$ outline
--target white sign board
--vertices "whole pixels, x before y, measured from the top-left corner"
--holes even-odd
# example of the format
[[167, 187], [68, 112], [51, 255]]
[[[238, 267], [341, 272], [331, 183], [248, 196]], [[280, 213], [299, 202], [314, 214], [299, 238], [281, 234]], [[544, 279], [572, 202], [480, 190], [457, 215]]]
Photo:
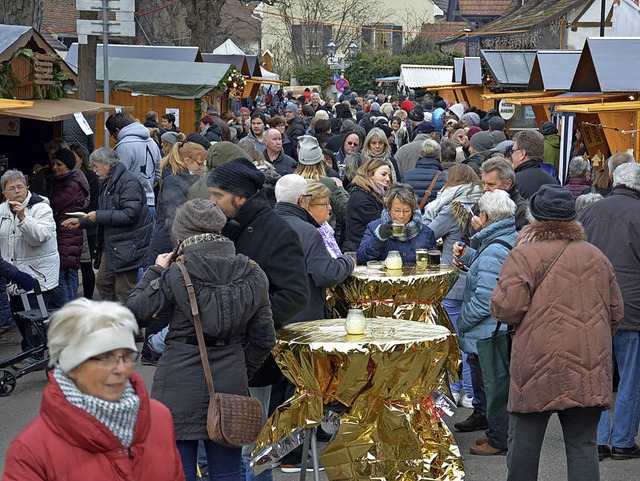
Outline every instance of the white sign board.
[[91, 135], [94, 133], [82, 112], [76, 112], [75, 111], [74, 116], [77, 122], [86, 136]]
[[505, 120], [510, 120], [515, 114], [516, 106], [513, 104], [505, 102], [505, 99], [502, 99], [499, 104], [498, 110], [501, 117]]
[[[112, 36], [135, 37], [135, 22], [108, 21], [108, 35]], [[77, 20], [77, 35], [102, 35], [103, 31], [103, 22], [95, 20]]]
[[[135, 12], [135, 0], [107, 0], [107, 7], [108, 10]], [[97, 11], [102, 10], [102, 0], [76, 0], [76, 9], [79, 11]]]
[[180, 112], [179, 108], [166, 108], [166, 114], [173, 114], [175, 117], [175, 127], [179, 129], [180, 119]]

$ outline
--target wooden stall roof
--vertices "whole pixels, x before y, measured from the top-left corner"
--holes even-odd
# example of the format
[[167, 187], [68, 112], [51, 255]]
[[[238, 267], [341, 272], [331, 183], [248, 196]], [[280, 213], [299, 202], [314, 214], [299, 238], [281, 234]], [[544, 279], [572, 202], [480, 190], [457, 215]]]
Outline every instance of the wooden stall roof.
[[34, 100], [32, 109], [18, 108], [2, 110], [2, 116], [16, 117], [41, 121], [52, 122], [61, 121], [73, 117], [75, 112], [81, 112], [86, 115], [91, 115], [106, 111], [110, 111], [119, 108], [123, 110], [130, 110], [130, 108], [107, 104], [66, 98], [58, 100]]
[[462, 72], [461, 83], [469, 85], [482, 85], [481, 57], [464, 57], [464, 63]]
[[515, 98], [508, 98], [507, 101], [517, 105], [526, 105], [533, 106], [538, 105], [569, 104], [581, 104], [587, 102], [596, 102], [599, 100], [606, 101], [620, 100], [628, 98], [628, 94], [577, 94], [575, 95], [562, 95], [547, 97]]
[[571, 85], [581, 56], [581, 51], [577, 50], [542, 50], [537, 52], [536, 58], [533, 65], [528, 86], [528, 90], [570, 90]]
[[13, 109], [18, 109], [33, 108], [35, 102], [31, 101], [18, 100], [8, 99], [0, 99], [0, 110]]
[[536, 56], [536, 50], [481, 50], [481, 55], [484, 59], [493, 79], [499, 87], [516, 87], [527, 88], [531, 72]]
[[454, 58], [454, 76], [453, 81], [456, 82], [461, 82], [464, 65], [464, 58], [460, 57], [458, 58]]
[[556, 107], [556, 111], [562, 112], [583, 113], [614, 112], [640, 111], [640, 100], [633, 100], [635, 101], [617, 102], [596, 103], [560, 106]]
[[445, 85], [432, 86], [427, 89], [430, 90], [463, 90], [475, 88], [480, 88], [483, 86], [481, 85], [473, 85], [451, 84], [443, 84]]

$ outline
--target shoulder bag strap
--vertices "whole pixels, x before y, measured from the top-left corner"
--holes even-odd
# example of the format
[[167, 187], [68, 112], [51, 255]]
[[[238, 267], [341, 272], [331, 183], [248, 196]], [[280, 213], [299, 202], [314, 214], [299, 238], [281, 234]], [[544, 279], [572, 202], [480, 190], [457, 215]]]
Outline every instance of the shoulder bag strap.
[[188, 272], [183, 262], [178, 260], [175, 264], [179, 267], [185, 280], [186, 287], [191, 307], [191, 312], [193, 316], [197, 339], [202, 363], [209, 392], [210, 398], [213, 399], [215, 393], [213, 383], [212, 375], [207, 355], [197, 301], [192, 281]]
[[550, 271], [562, 254], [567, 248], [571, 242], [572, 241], [568, 241], [553, 260], [549, 266], [546, 270], [539, 282], [537, 284], [535, 289], [534, 290], [534, 295], [537, 290]]
[[420, 204], [420, 211], [422, 211], [427, 202], [427, 201], [431, 194], [432, 190], [434, 187], [442, 171], [438, 170], [432, 180], [427, 190], [426, 191]]

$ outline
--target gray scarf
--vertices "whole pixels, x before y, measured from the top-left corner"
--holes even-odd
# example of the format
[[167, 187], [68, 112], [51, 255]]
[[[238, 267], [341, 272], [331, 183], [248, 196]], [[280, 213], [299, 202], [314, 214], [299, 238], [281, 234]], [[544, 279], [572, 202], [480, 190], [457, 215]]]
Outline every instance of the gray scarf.
[[140, 402], [139, 398], [129, 380], [120, 401], [112, 402], [106, 401], [81, 392], [73, 380], [59, 368], [55, 368], [53, 374], [68, 402], [93, 416], [103, 424], [117, 437], [124, 447], [130, 447], [133, 440]]

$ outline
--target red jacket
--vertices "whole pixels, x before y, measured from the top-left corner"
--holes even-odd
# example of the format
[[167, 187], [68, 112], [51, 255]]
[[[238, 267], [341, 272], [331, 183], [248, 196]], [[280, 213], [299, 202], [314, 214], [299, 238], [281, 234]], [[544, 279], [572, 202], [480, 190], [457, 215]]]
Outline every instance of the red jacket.
[[89, 479], [93, 481], [185, 481], [184, 473], [176, 446], [172, 419], [168, 409], [156, 401], [150, 400], [142, 379], [133, 371], [130, 379], [140, 400], [140, 404], [133, 442], [129, 449], [124, 448], [114, 434], [93, 416], [68, 402], [52, 375], [44, 392], [40, 413], [10, 445], [5, 461], [3, 481], [26, 481], [47, 480], [83, 481]]

